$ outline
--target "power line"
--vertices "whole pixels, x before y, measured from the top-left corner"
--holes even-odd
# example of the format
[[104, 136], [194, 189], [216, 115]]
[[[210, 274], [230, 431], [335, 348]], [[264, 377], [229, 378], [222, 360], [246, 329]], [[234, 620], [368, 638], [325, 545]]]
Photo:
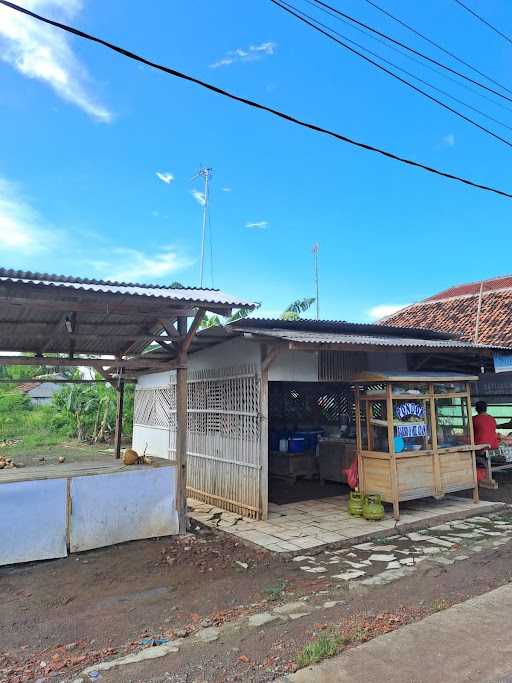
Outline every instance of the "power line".
[[124, 48], [119, 47], [100, 38], [84, 32], [78, 29], [37, 14], [6, 0], [0, 0], [0, 4], [27, 15], [33, 18], [95, 43], [99, 44], [126, 57], [186, 81], [200, 86], [210, 91], [259, 110], [265, 111], [286, 121], [307, 129], [320, 133], [349, 144], [381, 155], [412, 167], [419, 168], [427, 172], [505, 197], [512, 198], [512, 193], [479, 183], [463, 177], [440, 170], [417, 161], [412, 160], [381, 148], [355, 140], [349, 137], [318, 125], [301, 120], [292, 115], [237, 95], [189, 75], [151, 61]]
[[277, 0], [270, 0], [271, 3], [279, 7], [288, 13], [335, 42], [363, 59], [410, 88], [479, 129], [512, 148], [512, 142], [494, 132], [430, 94], [395, 73], [357, 50], [314, 23], [316, 20], [302, 12], [298, 11], [291, 5], [283, 1]]
[[459, 57], [454, 53], [444, 47], [402, 20], [384, 8], [380, 6], [372, 0], [364, 0], [369, 4], [379, 11], [392, 19], [416, 35], [443, 52], [457, 61], [506, 91], [512, 94], [512, 90], [511, 90], [466, 61]]
[[468, 12], [472, 15], [478, 20], [487, 26], [507, 41], [512, 44], [512, 39], [489, 22], [465, 4], [460, 0], [455, 0], [455, 2], [465, 9]]
[[[328, 26], [322, 22], [299, 10], [296, 10], [301, 14], [334, 34], [384, 62], [430, 88], [442, 94], [460, 104], [472, 110], [482, 116], [512, 131], [512, 127], [496, 118], [458, 98], [446, 91], [423, 79], [384, 57], [345, 35]], [[396, 50], [402, 55], [405, 54], [396, 48], [389, 46], [378, 38], [374, 38], [381, 43]], [[281, 0], [282, 4], [292, 7], [286, 0]], [[351, 27], [357, 29], [368, 35], [364, 30], [357, 27]], [[416, 58], [411, 57], [416, 62], [420, 63]], [[448, 77], [451, 81], [455, 80]], [[410, 55], [403, 55], [408, 57]]]
[[388, 35], [370, 26], [326, 3], [321, 0], [313, 0], [317, 6], [324, 10], [328, 9], [337, 14], [360, 26], [361, 26], [378, 35], [438, 66], [453, 73], [458, 76], [512, 103], [512, 98], [511, 98], [476, 80], [431, 57]]
[[377, 42], [400, 55], [428, 70], [466, 90], [494, 105], [500, 107], [509, 112], [512, 112], [512, 108], [503, 103], [492, 98], [463, 81], [461, 82], [444, 71], [429, 63], [425, 63], [414, 55], [393, 44], [389, 44], [386, 40], [357, 25], [339, 16], [333, 11], [323, 8], [318, 7], [313, 0], [302, 0], [317, 9], [319, 9], [333, 17], [338, 21], [342, 22], [352, 29], [361, 33], [372, 40]]

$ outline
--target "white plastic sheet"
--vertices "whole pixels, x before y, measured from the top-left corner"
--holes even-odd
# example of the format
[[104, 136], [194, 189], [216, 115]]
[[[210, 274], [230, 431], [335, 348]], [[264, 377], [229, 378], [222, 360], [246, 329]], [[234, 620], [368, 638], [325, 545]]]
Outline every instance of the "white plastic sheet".
[[175, 493], [176, 489], [176, 472], [174, 467], [157, 467], [159, 468], [138, 469], [115, 474], [75, 477], [71, 483], [72, 511], [70, 537], [70, 545], [71, 553], [115, 544], [127, 541], [176, 534], [178, 530]]
[[0, 520], [2, 520], [0, 535], [0, 565], [32, 561], [66, 557], [67, 491], [67, 483], [65, 479], [16, 482], [0, 484]]

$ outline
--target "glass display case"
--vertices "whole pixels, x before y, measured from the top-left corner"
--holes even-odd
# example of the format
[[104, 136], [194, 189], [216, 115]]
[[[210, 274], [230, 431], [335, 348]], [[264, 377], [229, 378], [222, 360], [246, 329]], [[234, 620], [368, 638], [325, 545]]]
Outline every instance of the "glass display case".
[[393, 503], [395, 519], [399, 519], [399, 502], [430, 496], [439, 498], [452, 491], [473, 489], [475, 501], [478, 501], [478, 492], [472, 424], [469, 382], [478, 380], [476, 376], [421, 373], [365, 373], [357, 378], [356, 403], [357, 446], [360, 489], [364, 494], [379, 493], [384, 501]]

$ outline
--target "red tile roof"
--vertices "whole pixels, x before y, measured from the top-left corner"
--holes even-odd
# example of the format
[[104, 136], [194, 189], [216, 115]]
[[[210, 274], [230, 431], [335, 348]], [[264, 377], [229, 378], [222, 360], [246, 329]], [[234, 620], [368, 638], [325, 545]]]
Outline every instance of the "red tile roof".
[[[461, 338], [470, 341], [475, 341], [476, 324], [481, 282], [476, 282], [450, 288], [438, 294], [403, 309], [381, 321], [385, 325], [413, 327], [460, 334]], [[512, 275], [483, 281], [482, 297], [479, 321], [477, 342], [483, 344], [512, 347]]]
[[502, 276], [486, 280], [469, 283], [465, 284], [457, 285], [425, 299], [425, 301], [441, 300], [449, 298], [457, 297], [474, 294], [478, 294], [483, 282], [483, 290], [486, 292], [504, 289], [512, 289], [512, 275]]

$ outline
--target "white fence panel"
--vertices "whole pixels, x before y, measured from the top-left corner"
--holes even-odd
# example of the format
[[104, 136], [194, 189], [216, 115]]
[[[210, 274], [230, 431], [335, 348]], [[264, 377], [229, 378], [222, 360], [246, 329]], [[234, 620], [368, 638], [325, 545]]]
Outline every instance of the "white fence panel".
[[71, 553], [115, 544], [127, 541], [177, 534], [178, 530], [175, 493], [176, 487], [176, 472], [174, 467], [167, 466], [108, 475], [76, 477], [71, 481], [72, 513], [71, 518], [70, 545]]
[[0, 483], [0, 518], [3, 528], [0, 538], [0, 565], [15, 563], [66, 557], [67, 499], [67, 483], [65, 479]]

